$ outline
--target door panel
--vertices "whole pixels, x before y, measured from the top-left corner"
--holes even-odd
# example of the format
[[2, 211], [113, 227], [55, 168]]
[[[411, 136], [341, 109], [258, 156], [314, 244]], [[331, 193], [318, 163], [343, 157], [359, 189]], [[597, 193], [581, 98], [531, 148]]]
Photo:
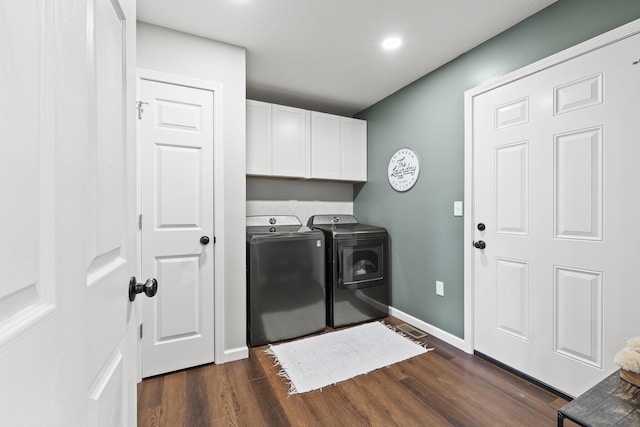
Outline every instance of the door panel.
[[[62, 387], [63, 381], [51, 377], [54, 372], [69, 372], [71, 366], [82, 361], [80, 353], [62, 361], [41, 357], [42, 353], [60, 354], [62, 345], [55, 342], [43, 342], [60, 327], [67, 327], [74, 333], [83, 333], [60, 308], [78, 303], [79, 296], [53, 298], [59, 291], [59, 271], [53, 257], [58, 243], [50, 233], [53, 222], [55, 195], [50, 184], [55, 163], [54, 154], [59, 147], [54, 136], [49, 132], [47, 116], [56, 109], [58, 100], [48, 96], [54, 83], [44, 79], [46, 69], [58, 65], [47, 53], [55, 39], [47, 36], [53, 32], [53, 22], [56, 17], [41, 1], [27, 0], [22, 2], [3, 2], [0, 23], [3, 33], [12, 37], [3, 37], [3, 65], [0, 69], [0, 114], [2, 118], [3, 154], [0, 158], [0, 195], [2, 202], [0, 214], [0, 269], [2, 276], [0, 283], [0, 385], [0, 411], [3, 423], [10, 425], [43, 425], [47, 422], [61, 424], [62, 418], [53, 416], [57, 405], [68, 409], [69, 420], [80, 420], [83, 413], [81, 406], [74, 410], [73, 404], [80, 403], [72, 393], [60, 393], [56, 403], [53, 394], [41, 387], [42, 378], [49, 378], [50, 387]], [[82, 393], [82, 376], [76, 375], [69, 378], [69, 386]], [[37, 411], [33, 411], [33, 400], [41, 402]], [[59, 262], [67, 267], [69, 260], [62, 258]], [[72, 28], [81, 28], [83, 23], [76, 22]]]
[[[142, 271], [143, 277], [157, 277], [159, 289], [156, 299], [143, 301], [143, 376], [150, 376], [211, 362], [214, 358], [213, 289], [214, 266], [213, 247], [213, 91], [141, 78], [140, 83], [141, 101], [146, 102], [140, 123], [142, 152]], [[202, 245], [200, 238], [207, 235], [211, 243]]]
[[557, 115], [603, 103], [603, 73], [598, 73], [593, 76], [591, 76], [567, 83], [561, 85], [554, 90], [554, 113]]
[[89, 82], [90, 105], [89, 110], [89, 138], [87, 144], [87, 196], [88, 204], [86, 285], [87, 289], [87, 309], [92, 319], [87, 340], [89, 383], [88, 388], [88, 426], [127, 425], [135, 413], [135, 343], [132, 339], [137, 321], [127, 299], [128, 281], [136, 272], [135, 233], [135, 186], [133, 134], [129, 133], [128, 120], [133, 118], [131, 85], [128, 81], [126, 47], [131, 48], [129, 17], [125, 13], [131, 5], [112, 0], [94, 0], [89, 4], [94, 13], [89, 40], [92, 57]]
[[[91, 172], [88, 183], [88, 193], [90, 217], [87, 232], [88, 265], [87, 270], [87, 284], [91, 298], [90, 305], [92, 313], [105, 324], [105, 335], [88, 347], [95, 356], [89, 359], [97, 365], [92, 367], [92, 372], [99, 372], [105, 362], [104, 355], [110, 355], [126, 329], [127, 315], [127, 305], [106, 303], [123, 296], [122, 292], [129, 280], [129, 273], [126, 230], [124, 226], [128, 207], [124, 176], [127, 144], [123, 111], [125, 94], [124, 58], [121, 51], [124, 23], [119, 5], [103, 0], [95, 0], [94, 7], [96, 12], [94, 25], [95, 63], [95, 107], [93, 119], [92, 134], [88, 144], [88, 156], [87, 163]], [[112, 316], [112, 322], [107, 326], [107, 319]]]
[[[200, 147], [177, 147], [168, 145], [156, 144], [156, 164], [157, 174], [155, 178], [157, 183], [156, 193], [156, 227], [160, 229], [181, 228], [200, 228], [201, 222], [200, 196], [202, 191], [201, 174], [202, 153]], [[180, 176], [180, 181], [174, 178]]]
[[529, 300], [529, 275], [528, 271], [529, 267], [527, 262], [515, 260], [496, 258], [496, 329], [522, 339], [527, 340], [529, 337], [529, 318], [528, 314]]
[[516, 235], [528, 235], [528, 227], [529, 197], [528, 191], [529, 167], [529, 145], [528, 141], [496, 147], [495, 152], [496, 195], [495, 206], [496, 215], [495, 220], [497, 233]]
[[555, 351], [566, 356], [592, 365], [596, 367], [601, 366], [602, 348], [601, 338], [602, 334], [602, 312], [603, 304], [602, 273], [561, 267], [555, 267], [554, 284], [556, 323], [554, 332], [555, 338]]
[[[12, 37], [3, 37], [3, 66], [0, 70], [0, 97], [5, 101], [0, 103], [0, 116], [2, 120], [3, 153], [0, 157], [0, 194], [2, 198], [2, 208], [0, 212], [0, 233], [2, 240], [0, 247], [0, 270], [2, 274], [0, 285], [0, 322], [11, 322], [19, 312], [38, 310], [41, 305], [52, 307], [51, 294], [54, 281], [47, 277], [45, 263], [50, 263], [51, 241], [42, 225], [49, 225], [51, 214], [51, 191], [47, 183], [53, 164], [48, 136], [44, 132], [47, 116], [54, 107], [52, 102], [40, 103], [52, 83], [44, 80], [41, 85], [34, 84], [42, 79], [45, 66], [49, 66], [47, 52], [51, 45], [47, 36], [52, 30], [52, 12], [45, 13], [43, 5], [34, 0], [11, 4], [3, 4], [3, 17], [0, 21], [4, 33]], [[4, 337], [8, 330], [0, 327], [0, 338]], [[34, 16], [42, 16], [42, 21], [29, 18]]]
[[[156, 266], [155, 270], [165, 283], [175, 283], [180, 285], [164, 287], [157, 304], [159, 308], [155, 319], [158, 323], [155, 330], [157, 343], [168, 342], [178, 339], [189, 337], [197, 337], [202, 328], [200, 308], [196, 303], [194, 307], [194, 301], [199, 301], [199, 296], [202, 292], [202, 284], [200, 280], [200, 264], [199, 255], [187, 257], [171, 257], [156, 259]], [[194, 311], [188, 314], [181, 311], [185, 307], [193, 307]]]
[[3, 31], [3, 54], [9, 55], [0, 72], [0, 98], [12, 101], [0, 103], [5, 151], [0, 161], [0, 192], [3, 202], [0, 217], [0, 270], [4, 276], [0, 284], [0, 420], [3, 425], [91, 426], [98, 425], [121, 426], [136, 424], [136, 347], [131, 323], [136, 314], [127, 299], [127, 280], [136, 271], [135, 222], [135, 167], [134, 133], [127, 122], [133, 95], [129, 72], [135, 44], [135, 1], [94, 0], [82, 2], [24, 0], [20, 2], [3, 2], [0, 20]]
[[473, 100], [474, 166], [474, 220], [486, 224], [485, 231], [475, 230], [475, 240], [485, 240], [487, 248], [474, 251], [475, 285], [475, 349], [571, 395], [580, 394], [616, 369], [613, 358], [640, 320], [640, 315], [633, 305], [640, 297], [634, 265], [640, 255], [640, 233], [634, 225], [633, 215], [640, 210], [640, 202], [631, 183], [640, 182], [640, 172], [636, 165], [640, 150], [637, 139], [640, 129], [637, 113], [640, 109], [640, 69], [632, 65], [640, 44], [640, 36], [636, 35], [480, 94]]
[[554, 209], [555, 219], [555, 236], [559, 238], [594, 240], [602, 240], [603, 186], [603, 130], [601, 126], [596, 128], [581, 130], [555, 136], [554, 170], [555, 182], [555, 205]]

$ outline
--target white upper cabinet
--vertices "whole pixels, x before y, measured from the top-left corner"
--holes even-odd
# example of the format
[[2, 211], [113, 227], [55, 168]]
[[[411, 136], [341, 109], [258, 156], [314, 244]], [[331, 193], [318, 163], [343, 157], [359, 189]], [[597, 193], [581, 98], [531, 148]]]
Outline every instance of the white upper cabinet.
[[341, 176], [341, 121], [339, 116], [316, 112], [311, 112], [311, 176], [314, 178], [338, 180]]
[[246, 171], [248, 175], [354, 181], [367, 181], [367, 132], [366, 121], [257, 101], [247, 100], [247, 155]]
[[341, 122], [341, 179], [345, 180], [360, 181], [367, 181], [367, 122], [364, 120], [342, 117]]
[[311, 112], [311, 178], [356, 181], [367, 181], [367, 132], [366, 121], [322, 113]]
[[305, 110], [251, 100], [247, 100], [247, 112], [246, 116], [247, 124], [246, 175], [253, 175], [308, 178], [309, 163], [308, 159], [309, 147], [309, 112]]
[[256, 101], [248, 100], [246, 108], [246, 120], [247, 124], [246, 135], [247, 144], [246, 151], [246, 174], [251, 175], [272, 175], [272, 108], [271, 104]]
[[309, 177], [308, 170], [309, 136], [308, 132], [309, 126], [309, 112], [298, 108], [289, 107], [273, 104], [272, 107], [272, 175], [286, 177]]

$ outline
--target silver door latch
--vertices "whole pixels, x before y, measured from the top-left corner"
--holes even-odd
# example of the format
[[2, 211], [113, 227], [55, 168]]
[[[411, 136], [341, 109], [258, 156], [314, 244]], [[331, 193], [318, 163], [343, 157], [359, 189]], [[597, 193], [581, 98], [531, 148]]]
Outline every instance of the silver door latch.
[[138, 119], [140, 119], [142, 118], [142, 114], [144, 110], [144, 109], [143, 105], [147, 105], [149, 104], [148, 102], [138, 101], [136, 102], [136, 106], [138, 113]]

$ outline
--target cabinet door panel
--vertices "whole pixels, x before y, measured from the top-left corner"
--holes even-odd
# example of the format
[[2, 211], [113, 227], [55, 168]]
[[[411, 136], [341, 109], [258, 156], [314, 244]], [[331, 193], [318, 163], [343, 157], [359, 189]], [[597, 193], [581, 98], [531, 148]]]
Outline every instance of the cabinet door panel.
[[341, 117], [324, 113], [311, 112], [311, 178], [330, 179], [340, 179], [341, 175]]
[[257, 101], [247, 100], [246, 113], [246, 145], [246, 174], [251, 175], [271, 175], [272, 171], [272, 108], [271, 104]]
[[342, 180], [367, 181], [367, 122], [363, 120], [342, 118], [341, 123], [341, 151], [340, 156], [342, 160], [341, 165], [340, 176]]
[[308, 112], [302, 109], [295, 108], [278, 105], [272, 105], [272, 173], [274, 176], [293, 177], [305, 177], [307, 174], [307, 118]]

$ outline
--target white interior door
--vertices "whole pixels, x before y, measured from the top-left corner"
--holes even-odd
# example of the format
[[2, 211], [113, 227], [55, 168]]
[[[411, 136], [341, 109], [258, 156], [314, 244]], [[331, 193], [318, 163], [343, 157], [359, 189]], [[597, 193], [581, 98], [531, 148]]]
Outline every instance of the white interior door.
[[136, 407], [135, 382], [137, 370], [137, 351], [135, 332], [138, 320], [128, 299], [128, 282], [137, 270], [136, 231], [135, 127], [133, 102], [135, 93], [135, 59], [132, 55], [135, 50], [135, 3], [116, 0], [93, 0], [88, 3], [94, 19], [89, 24], [88, 48], [93, 54], [89, 69], [89, 135], [85, 163], [87, 167], [86, 191], [88, 220], [86, 230], [86, 272], [88, 331], [86, 340], [88, 371], [91, 382], [89, 388], [89, 425], [102, 426], [135, 424]]
[[475, 240], [486, 242], [486, 249], [475, 249], [475, 349], [571, 395], [578, 395], [616, 369], [613, 358], [628, 336], [638, 335], [640, 290], [637, 285], [640, 254], [640, 230], [636, 225], [640, 204], [636, 186], [640, 179], [640, 143], [640, 66], [634, 64], [640, 50], [640, 36], [636, 35], [476, 96], [473, 105], [474, 176], [474, 227], [483, 222], [485, 229], [474, 228]]
[[127, 113], [132, 113], [134, 75], [129, 73], [135, 50], [135, 1], [97, 0], [82, 2], [24, 0], [0, 2], [0, 26], [3, 30], [3, 65], [0, 69], [0, 108], [3, 154], [0, 158], [0, 196], [3, 205], [0, 211], [0, 368], [0, 424], [10, 426], [123, 426], [136, 424], [136, 368], [135, 313], [127, 297], [127, 284], [137, 267], [135, 240], [135, 173], [134, 128], [129, 126]]
[[214, 315], [213, 154], [213, 113], [214, 91], [143, 78], [139, 79], [140, 100], [144, 103], [140, 123], [141, 156], [142, 268], [143, 277], [157, 277], [159, 290], [155, 299], [145, 300], [142, 307], [143, 325], [142, 353], [143, 376], [150, 376], [214, 361]]

